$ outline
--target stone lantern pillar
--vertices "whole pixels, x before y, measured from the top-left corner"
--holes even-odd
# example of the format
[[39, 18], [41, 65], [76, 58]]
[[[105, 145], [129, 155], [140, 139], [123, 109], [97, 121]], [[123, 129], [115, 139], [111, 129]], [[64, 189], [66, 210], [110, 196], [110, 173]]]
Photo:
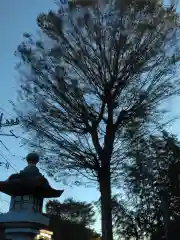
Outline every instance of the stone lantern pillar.
[[62, 194], [63, 190], [56, 190], [51, 188], [47, 180], [42, 175], [39, 170], [36, 166], [39, 160], [39, 156], [34, 153], [28, 155], [27, 158], [28, 166], [22, 171], [18, 174], [11, 175], [7, 181], [0, 182], [0, 191], [5, 193], [11, 196], [11, 200], [9, 210], [7, 213], [0, 215], [0, 223], [5, 229], [5, 235], [7, 239], [16, 240], [33, 240], [38, 233], [40, 229], [45, 228], [49, 225], [49, 220], [42, 212], [43, 203], [43, 199], [46, 198], [58, 197]]

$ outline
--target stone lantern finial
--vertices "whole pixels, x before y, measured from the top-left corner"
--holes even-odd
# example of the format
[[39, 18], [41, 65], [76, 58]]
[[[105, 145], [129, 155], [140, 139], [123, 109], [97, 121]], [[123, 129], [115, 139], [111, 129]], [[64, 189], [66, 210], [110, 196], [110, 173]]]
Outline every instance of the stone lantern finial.
[[26, 159], [28, 163], [28, 165], [30, 164], [33, 165], [31, 164], [36, 165], [39, 161], [39, 155], [35, 152], [31, 152], [33, 153], [29, 153], [26, 157]]

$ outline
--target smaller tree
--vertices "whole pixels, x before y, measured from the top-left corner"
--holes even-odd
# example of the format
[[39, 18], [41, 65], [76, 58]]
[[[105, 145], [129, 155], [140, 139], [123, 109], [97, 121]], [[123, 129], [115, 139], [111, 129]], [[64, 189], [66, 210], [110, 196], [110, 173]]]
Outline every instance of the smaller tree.
[[[171, 220], [168, 227], [169, 237], [168, 235], [168, 240], [179, 240], [180, 232], [180, 220], [179, 218], [175, 220]], [[152, 235], [151, 240], [164, 240], [165, 238], [164, 230], [163, 226], [160, 226]]]
[[144, 212], [145, 219], [143, 220], [144, 224], [144, 231], [150, 236], [164, 228], [164, 234], [167, 238], [169, 235], [169, 226], [172, 221], [180, 217], [180, 189], [179, 185], [180, 165], [180, 143], [176, 137], [164, 131], [161, 136], [151, 136], [147, 138], [139, 138], [139, 142], [134, 144], [132, 143], [130, 151], [131, 161], [125, 166], [127, 175], [126, 176], [126, 181], [128, 178], [128, 190], [131, 189], [134, 196], [136, 196], [138, 204], [134, 207], [136, 208], [140, 205]]
[[93, 205], [85, 202], [82, 202], [76, 201], [72, 199], [68, 199], [61, 203], [56, 200], [48, 201], [46, 205], [46, 212], [47, 214], [50, 218], [50, 228], [54, 233], [54, 239], [57, 240], [61, 239], [66, 240], [76, 239], [81, 240], [95, 240], [100, 239], [100, 235], [90, 228], [86, 226], [91, 225], [95, 222], [95, 217], [94, 219], [95, 213], [93, 207]]
[[60, 240], [58, 239], [69, 240], [75, 239], [82, 240], [95, 240], [99, 238], [101, 236], [95, 232], [91, 229], [86, 227], [82, 224], [65, 220], [62, 220], [60, 217], [56, 216], [51, 216], [50, 219], [50, 230], [52, 230], [54, 234], [54, 240]]
[[118, 239], [121, 239], [122, 236], [124, 240], [134, 239], [139, 239], [140, 232], [139, 231], [137, 222], [136, 217], [136, 213], [128, 209], [128, 208], [125, 203], [121, 200], [114, 198], [112, 201], [112, 210], [114, 226], [114, 231], [118, 237]]
[[95, 222], [95, 217], [94, 219], [95, 213], [95, 212], [91, 203], [82, 202], [76, 201], [71, 198], [67, 199], [62, 203], [56, 200], [48, 201], [46, 205], [46, 210], [47, 214], [53, 216], [57, 216], [61, 218], [63, 220], [74, 222], [81, 224], [85, 226], [89, 226], [94, 224]]

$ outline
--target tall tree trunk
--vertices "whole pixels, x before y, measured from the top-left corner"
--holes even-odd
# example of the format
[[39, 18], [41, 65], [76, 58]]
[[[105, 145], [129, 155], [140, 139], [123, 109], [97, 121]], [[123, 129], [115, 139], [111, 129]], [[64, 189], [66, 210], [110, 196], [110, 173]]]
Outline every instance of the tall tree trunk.
[[112, 212], [111, 193], [111, 183], [110, 168], [109, 170], [105, 169], [105, 170], [100, 169], [102, 170], [100, 176], [99, 182], [100, 186], [101, 200], [101, 218], [102, 236], [102, 240], [113, 240], [112, 220]]

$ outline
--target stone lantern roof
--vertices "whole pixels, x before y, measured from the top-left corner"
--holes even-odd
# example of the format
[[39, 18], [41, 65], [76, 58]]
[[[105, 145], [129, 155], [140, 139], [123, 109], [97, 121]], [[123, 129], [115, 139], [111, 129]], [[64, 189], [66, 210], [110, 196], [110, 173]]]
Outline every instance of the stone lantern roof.
[[33, 153], [28, 154], [26, 158], [28, 164], [29, 165], [23, 169], [20, 173], [11, 175], [6, 181], [0, 181], [0, 192], [2, 192], [7, 194], [11, 196], [18, 196], [33, 195], [37, 197], [44, 198], [49, 198], [58, 197], [62, 194], [63, 190], [57, 190], [52, 188], [49, 184], [48, 180], [40, 173], [38, 168], [36, 165], [39, 161], [39, 156], [38, 154], [33, 152]]

